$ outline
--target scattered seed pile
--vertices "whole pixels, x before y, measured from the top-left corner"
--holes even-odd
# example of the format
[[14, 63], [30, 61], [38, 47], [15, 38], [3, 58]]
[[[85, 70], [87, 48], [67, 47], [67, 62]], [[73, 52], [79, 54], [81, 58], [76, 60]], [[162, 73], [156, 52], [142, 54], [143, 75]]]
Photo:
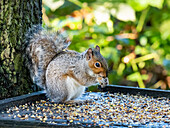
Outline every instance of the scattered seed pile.
[[3, 116], [7, 116], [8, 118], [22, 120], [26, 120], [37, 121], [37, 120], [51, 124], [59, 124], [57, 123], [68, 125], [73, 125], [97, 126], [103, 127], [104, 126], [129, 126], [127, 127], [136, 126], [161, 126], [170, 127], [170, 99], [162, 97], [158, 98], [148, 97], [150, 96], [132, 95], [128, 94], [126, 95], [118, 93], [110, 94], [112, 93], [90, 93], [88, 92], [83, 95], [83, 98], [89, 100], [82, 103], [68, 104], [57, 104], [48, 100], [35, 101], [37, 103], [28, 103], [10, 108], [6, 111], [2, 112]]

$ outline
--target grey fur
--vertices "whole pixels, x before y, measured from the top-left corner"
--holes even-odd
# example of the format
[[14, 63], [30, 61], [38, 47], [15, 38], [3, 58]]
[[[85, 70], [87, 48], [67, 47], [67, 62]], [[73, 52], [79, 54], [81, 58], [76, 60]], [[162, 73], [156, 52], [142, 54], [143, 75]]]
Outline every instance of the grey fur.
[[[42, 88], [46, 89], [47, 96], [56, 102], [64, 102], [75, 99], [83, 93], [86, 87], [90, 86], [90, 85], [98, 83], [98, 80], [99, 74], [94, 74], [90, 68], [88, 64], [88, 60], [86, 58], [87, 51], [80, 53], [70, 50], [65, 50], [70, 44], [66, 37], [64, 37], [61, 33], [55, 32], [51, 33], [45, 30], [39, 26], [32, 27], [25, 37], [29, 40], [25, 42], [27, 62], [27, 65], [30, 70], [30, 74], [33, 80], [33, 82]], [[108, 67], [107, 63], [100, 53], [93, 49], [94, 58], [101, 62], [106, 71]], [[104, 85], [108, 85], [108, 77], [102, 79]]]

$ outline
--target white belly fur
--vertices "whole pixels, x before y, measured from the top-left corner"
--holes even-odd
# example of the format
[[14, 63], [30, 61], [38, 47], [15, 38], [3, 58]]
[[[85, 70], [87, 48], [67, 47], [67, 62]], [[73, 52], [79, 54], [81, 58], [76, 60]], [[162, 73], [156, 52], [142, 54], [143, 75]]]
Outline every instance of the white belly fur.
[[84, 92], [85, 88], [85, 87], [81, 85], [74, 79], [70, 77], [67, 77], [66, 82], [67, 83], [68, 95], [67, 101], [70, 100], [72, 100], [78, 97]]

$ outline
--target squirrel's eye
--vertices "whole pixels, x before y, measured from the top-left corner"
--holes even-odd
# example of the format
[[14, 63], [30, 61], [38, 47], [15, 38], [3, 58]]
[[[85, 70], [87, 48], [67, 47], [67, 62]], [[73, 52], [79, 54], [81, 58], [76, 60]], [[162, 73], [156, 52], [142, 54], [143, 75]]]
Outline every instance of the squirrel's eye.
[[99, 62], [96, 62], [95, 65], [96, 68], [99, 68], [101, 66]]

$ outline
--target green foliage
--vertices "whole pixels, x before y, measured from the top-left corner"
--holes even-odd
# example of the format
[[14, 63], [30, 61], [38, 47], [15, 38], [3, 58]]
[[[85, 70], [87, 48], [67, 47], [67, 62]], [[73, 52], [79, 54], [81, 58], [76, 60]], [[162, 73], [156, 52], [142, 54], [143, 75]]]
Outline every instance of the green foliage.
[[145, 9], [150, 6], [159, 8], [160, 10], [162, 8], [164, 0], [127, 0], [127, 3], [133, 7], [136, 11], [141, 11]]
[[102, 55], [106, 58], [109, 64], [109, 70], [110, 68], [109, 76], [110, 84], [119, 84], [131, 86], [138, 86], [142, 88], [153, 86], [157, 83], [164, 83], [155, 87], [159, 87], [163, 89], [169, 89], [170, 85], [170, 51], [169, 53], [170, 45], [170, 2], [167, 0], [126, 0], [128, 1], [122, 0], [86, 0], [59, 0], [51, 1], [43, 0], [45, 12], [43, 19], [44, 23], [49, 27], [55, 30], [62, 29], [66, 30], [69, 36], [72, 41], [70, 48], [77, 51], [82, 52], [89, 47], [93, 47], [96, 45], [100, 45]]

